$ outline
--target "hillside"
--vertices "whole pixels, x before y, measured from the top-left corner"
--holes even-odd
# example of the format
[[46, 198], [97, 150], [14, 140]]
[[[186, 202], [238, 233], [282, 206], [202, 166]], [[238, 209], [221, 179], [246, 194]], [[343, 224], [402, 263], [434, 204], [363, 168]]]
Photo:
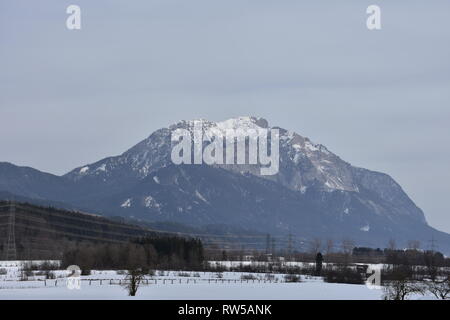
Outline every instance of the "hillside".
[[11, 223], [11, 216], [14, 216], [14, 223], [15, 240], [17, 251], [17, 258], [24, 259], [51, 259], [58, 258], [61, 252], [72, 244], [80, 242], [113, 243], [124, 243], [135, 237], [155, 234], [149, 230], [138, 226], [113, 221], [96, 215], [72, 211], [68, 211], [47, 207], [41, 207], [25, 203], [0, 201], [0, 257], [4, 257]]

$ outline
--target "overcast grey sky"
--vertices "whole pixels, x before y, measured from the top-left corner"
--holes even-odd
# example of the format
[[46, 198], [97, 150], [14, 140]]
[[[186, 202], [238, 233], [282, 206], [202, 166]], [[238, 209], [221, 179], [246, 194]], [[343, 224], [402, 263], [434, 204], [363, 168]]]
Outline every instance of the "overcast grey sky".
[[[221, 120], [240, 115], [264, 116], [271, 124], [293, 130], [322, 144], [353, 165], [388, 173], [397, 180], [416, 203], [423, 209], [430, 224], [450, 233], [450, 212], [448, 202], [450, 184], [450, 1], [379, 0], [329, 1], [271, 0], [154, 0], [132, 1], [42, 0], [38, 1], [0, 0], [0, 161], [7, 161], [60, 175], [80, 165], [121, 153], [156, 130], [180, 119], [203, 118]], [[82, 31], [70, 31], [65, 28], [66, 8], [70, 4], [80, 5], [82, 12]], [[369, 31], [366, 27], [366, 7], [377, 3], [382, 9], [382, 31]]]

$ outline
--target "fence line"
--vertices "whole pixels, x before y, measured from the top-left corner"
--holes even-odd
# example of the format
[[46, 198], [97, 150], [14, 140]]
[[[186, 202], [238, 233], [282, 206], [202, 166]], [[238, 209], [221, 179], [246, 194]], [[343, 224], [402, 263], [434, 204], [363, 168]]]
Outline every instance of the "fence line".
[[[171, 278], [167, 279], [147, 279], [141, 280], [141, 285], [172, 284], [198, 284], [202, 283], [213, 284], [245, 284], [268, 283], [288, 283], [285, 281], [281, 281], [277, 279], [218, 279], [214, 278], [202, 279], [190, 279]], [[131, 282], [130, 280], [122, 279], [81, 279], [81, 283], [82, 282], [88, 283], [89, 286], [97, 284], [100, 285], [125, 285]], [[62, 278], [60, 279], [30, 280], [30, 282], [41, 282], [45, 286], [58, 286], [58, 284], [66, 284], [66, 278]], [[27, 280], [22, 282], [28, 282]]]

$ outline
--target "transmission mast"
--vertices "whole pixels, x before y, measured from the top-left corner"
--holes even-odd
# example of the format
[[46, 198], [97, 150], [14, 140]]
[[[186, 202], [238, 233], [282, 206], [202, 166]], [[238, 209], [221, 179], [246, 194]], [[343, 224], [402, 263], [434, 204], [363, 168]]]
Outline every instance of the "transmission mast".
[[431, 240], [429, 240], [430, 246], [430, 247], [432, 254], [434, 254], [436, 250], [437, 246], [436, 247], [437, 239], [436, 241], [433, 234]]
[[17, 260], [17, 255], [15, 237], [15, 217], [16, 209], [14, 201], [10, 201], [9, 213], [8, 230], [8, 236], [5, 254], [5, 260]]
[[293, 252], [293, 240], [291, 232], [288, 236], [288, 257], [290, 260]]

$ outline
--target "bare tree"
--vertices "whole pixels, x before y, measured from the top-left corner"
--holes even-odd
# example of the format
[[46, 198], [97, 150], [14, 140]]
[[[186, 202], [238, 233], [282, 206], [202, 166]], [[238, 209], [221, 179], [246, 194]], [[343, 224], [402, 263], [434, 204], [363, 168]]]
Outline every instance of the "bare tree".
[[350, 262], [352, 251], [355, 245], [353, 240], [346, 238], [342, 240], [342, 245], [341, 243], [343, 254], [344, 252], [344, 264], [346, 265], [350, 263]]
[[391, 281], [384, 286], [384, 300], [405, 300], [411, 295], [416, 293], [423, 294], [424, 292], [423, 287], [417, 283], [410, 281], [406, 278]]
[[344, 253], [349, 255], [351, 254], [353, 249], [355, 245], [353, 240], [346, 238], [342, 240], [342, 249]]
[[438, 299], [447, 300], [445, 299], [450, 299], [450, 277], [449, 275], [446, 279], [439, 281], [440, 280], [431, 281], [427, 282], [427, 289]]
[[391, 238], [388, 242], [388, 249], [393, 250], [397, 249], [396, 248], [396, 242], [395, 240]]
[[321, 239], [317, 238], [314, 238], [311, 242], [311, 249], [310, 247], [311, 253], [316, 254], [319, 252], [322, 246], [322, 242]]
[[426, 268], [429, 276], [432, 280], [433, 281], [435, 281], [438, 273], [438, 268], [435, 260], [435, 252], [433, 251], [426, 251], [424, 255]]
[[420, 249], [420, 241], [416, 240], [409, 240], [408, 243], [408, 248], [412, 250], [416, 251]]
[[334, 247], [334, 243], [333, 239], [327, 239], [326, 244], [325, 252], [327, 256], [333, 251]]
[[141, 268], [138, 269], [133, 269], [128, 271], [128, 274], [125, 280], [125, 288], [128, 290], [129, 296], [135, 296], [137, 292], [140, 285], [144, 278], [144, 274]]

